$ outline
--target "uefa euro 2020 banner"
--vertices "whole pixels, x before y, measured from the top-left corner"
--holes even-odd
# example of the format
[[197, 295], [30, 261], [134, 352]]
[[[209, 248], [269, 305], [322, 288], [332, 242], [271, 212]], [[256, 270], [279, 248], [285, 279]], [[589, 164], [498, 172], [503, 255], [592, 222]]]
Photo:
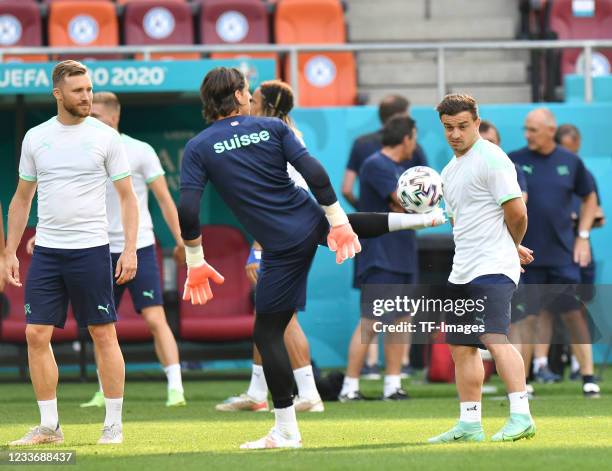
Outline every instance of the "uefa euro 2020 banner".
[[[252, 89], [263, 81], [275, 79], [276, 65], [274, 59], [261, 59], [239, 58], [241, 59], [221, 60], [157, 61], [84, 61], [90, 72], [95, 89], [118, 92], [193, 92], [198, 91], [203, 78], [208, 71], [218, 66], [236, 67], [243, 71], [249, 80]], [[52, 71], [55, 63], [0, 63], [0, 94], [46, 94], [52, 91]]]

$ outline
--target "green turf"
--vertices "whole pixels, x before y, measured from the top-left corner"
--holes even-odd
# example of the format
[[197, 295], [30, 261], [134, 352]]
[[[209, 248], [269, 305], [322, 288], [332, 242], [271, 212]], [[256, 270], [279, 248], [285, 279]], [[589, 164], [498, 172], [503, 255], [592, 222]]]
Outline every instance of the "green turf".
[[[612, 383], [602, 383], [603, 398], [589, 400], [582, 397], [579, 383], [568, 382], [558, 385], [536, 385], [538, 397], [530, 404], [539, 430], [534, 440], [496, 444], [489, 442], [473, 444], [426, 445], [426, 439], [451, 427], [457, 417], [458, 406], [453, 385], [430, 385], [407, 381], [404, 385], [414, 399], [400, 403], [373, 401], [346, 404], [331, 403], [324, 414], [303, 414], [299, 417], [304, 446], [302, 450], [241, 451], [236, 448], [243, 441], [260, 438], [273, 424], [273, 415], [269, 413], [218, 413], [213, 410], [216, 402], [245, 389], [246, 381], [217, 381], [203, 380], [186, 382], [187, 408], [171, 409], [164, 408], [165, 386], [162, 382], [128, 382], [124, 406], [124, 445], [105, 447], [95, 446], [100, 433], [103, 410], [80, 409], [78, 405], [89, 398], [96, 388], [94, 384], [65, 384], [60, 386], [59, 397], [60, 418], [66, 441], [59, 449], [77, 451], [77, 466], [69, 469], [89, 469], [150, 471], [159, 469], [176, 471], [213, 469], [232, 470], [241, 467], [246, 471], [262, 469], [376, 470], [383, 469], [447, 469], [458, 470], [547, 469], [557, 471], [565, 469], [609, 469], [612, 452]], [[0, 444], [17, 438], [39, 420], [30, 384], [0, 384]], [[483, 423], [488, 439], [501, 427], [508, 413], [508, 406], [499, 393], [497, 399], [485, 398]], [[380, 394], [381, 382], [361, 382], [366, 395]]]

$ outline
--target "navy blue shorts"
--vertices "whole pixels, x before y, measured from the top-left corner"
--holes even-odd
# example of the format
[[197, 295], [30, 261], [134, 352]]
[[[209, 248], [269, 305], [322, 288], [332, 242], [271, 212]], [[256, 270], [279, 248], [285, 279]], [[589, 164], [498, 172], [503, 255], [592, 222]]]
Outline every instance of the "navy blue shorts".
[[447, 312], [446, 319], [447, 328], [446, 335], [447, 343], [455, 345], [481, 346], [479, 339], [483, 334], [499, 334], [508, 335], [511, 318], [511, 302], [516, 286], [510, 278], [502, 274], [491, 274], [478, 277], [466, 284], [454, 284], [449, 282], [447, 296], [452, 299], [455, 307], [454, 312]]
[[577, 297], [577, 288], [581, 281], [581, 273], [579, 265], [574, 264], [554, 267], [533, 267], [529, 266], [525, 268], [525, 273], [522, 274], [521, 281], [525, 286], [525, 296], [527, 303], [527, 311], [529, 315], [537, 314], [544, 309], [554, 313], [561, 313], [581, 308], [581, 303]]
[[113, 283], [111, 257], [108, 245], [98, 247], [79, 249], [58, 249], [35, 246], [25, 286], [25, 304], [26, 322], [30, 324], [52, 325], [63, 329], [66, 320], [68, 303], [70, 302], [79, 327], [116, 322], [116, 315], [112, 289]]
[[[418, 278], [416, 273], [402, 273], [394, 272], [375, 267], [371, 267], [361, 274], [358, 278], [361, 288], [360, 304], [361, 317], [369, 319], [381, 320], [373, 314], [372, 304], [370, 298], [372, 293], [368, 292], [367, 285], [412, 285], [417, 283]], [[400, 318], [409, 316], [408, 313], [397, 311], [395, 315], [386, 314], [385, 320], [390, 321], [394, 321]]]
[[256, 287], [255, 298], [255, 307], [257, 314], [264, 313], [273, 313], [300, 310], [305, 309], [308, 273], [318, 246], [326, 244], [326, 237], [329, 231], [329, 224], [324, 217], [314, 230], [307, 236], [305, 240], [295, 247], [289, 249], [276, 251], [263, 249], [260, 267], [260, 273]]
[[[137, 250], [137, 260], [138, 266], [135, 278], [127, 283], [120, 285], [114, 284], [113, 289], [115, 306], [119, 307], [123, 295], [127, 287], [130, 292], [135, 309], [140, 314], [145, 307], [164, 305], [163, 303], [160, 272], [154, 244]], [[113, 274], [115, 271], [117, 262], [121, 254], [119, 253], [112, 253]]]

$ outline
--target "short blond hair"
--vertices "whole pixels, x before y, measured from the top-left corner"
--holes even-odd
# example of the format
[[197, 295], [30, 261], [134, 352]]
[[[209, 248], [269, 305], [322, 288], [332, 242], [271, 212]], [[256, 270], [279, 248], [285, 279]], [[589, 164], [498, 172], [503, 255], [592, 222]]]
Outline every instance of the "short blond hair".
[[98, 103], [103, 105], [116, 112], [120, 112], [120, 103], [118, 97], [112, 92], [104, 91], [95, 93], [94, 92], [93, 99], [93, 103]]
[[52, 76], [53, 88], [57, 87], [60, 82], [66, 77], [81, 75], [87, 74], [87, 68], [81, 63], [77, 61], [71, 60], [66, 60], [56, 64], [53, 70]]

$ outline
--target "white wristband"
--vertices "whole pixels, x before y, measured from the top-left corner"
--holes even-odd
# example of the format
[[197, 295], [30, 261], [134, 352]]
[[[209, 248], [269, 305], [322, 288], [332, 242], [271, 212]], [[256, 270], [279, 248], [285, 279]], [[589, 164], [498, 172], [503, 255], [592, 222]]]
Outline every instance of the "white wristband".
[[338, 202], [336, 202], [329, 206], [322, 206], [325, 213], [327, 219], [331, 227], [334, 227], [350, 223], [346, 214]]
[[194, 247], [186, 245], [185, 244], [186, 263], [188, 267], [195, 267], [204, 264], [204, 254], [202, 244]]

